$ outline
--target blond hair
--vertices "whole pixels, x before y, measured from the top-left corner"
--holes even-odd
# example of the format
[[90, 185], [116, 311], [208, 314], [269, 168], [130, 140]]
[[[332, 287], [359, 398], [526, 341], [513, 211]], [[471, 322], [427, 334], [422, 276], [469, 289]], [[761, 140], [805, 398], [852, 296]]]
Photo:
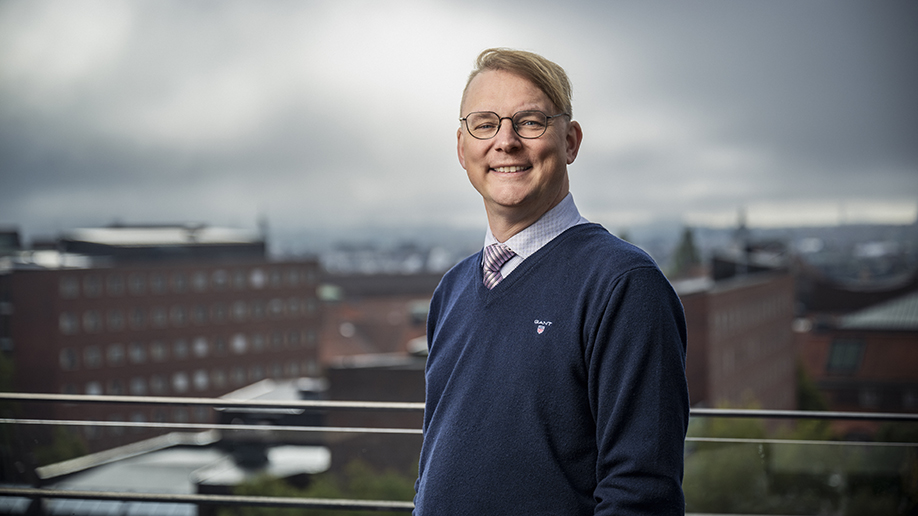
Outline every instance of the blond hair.
[[565, 113], [572, 114], [572, 86], [563, 68], [551, 61], [535, 53], [505, 48], [491, 48], [483, 51], [477, 58], [475, 67], [469, 77], [463, 92], [460, 106], [464, 105], [470, 83], [480, 72], [497, 70], [504, 71], [518, 75], [529, 80], [545, 93], [551, 102]]

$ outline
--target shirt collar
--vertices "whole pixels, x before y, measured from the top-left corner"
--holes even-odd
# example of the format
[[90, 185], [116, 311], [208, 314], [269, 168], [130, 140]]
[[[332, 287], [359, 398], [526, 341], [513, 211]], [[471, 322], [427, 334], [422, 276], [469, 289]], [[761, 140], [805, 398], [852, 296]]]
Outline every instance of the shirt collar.
[[[570, 192], [560, 203], [547, 212], [534, 223], [518, 233], [514, 235], [504, 242], [508, 247], [522, 259], [527, 258], [553, 239], [571, 227], [589, 221], [581, 216]], [[487, 246], [498, 242], [489, 228], [486, 233], [484, 245]]]

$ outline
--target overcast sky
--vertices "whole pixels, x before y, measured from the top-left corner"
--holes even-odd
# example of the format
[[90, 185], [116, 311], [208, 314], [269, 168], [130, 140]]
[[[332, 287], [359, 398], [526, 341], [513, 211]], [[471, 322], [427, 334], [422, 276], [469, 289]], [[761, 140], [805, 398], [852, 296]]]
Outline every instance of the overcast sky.
[[584, 215], [615, 229], [666, 218], [692, 224], [732, 224], [740, 207], [746, 208], [750, 225], [805, 224], [869, 220], [903, 223], [915, 219], [918, 203], [918, 1], [738, 0], [464, 2], [325, 1], [5, 1], [0, 1], [0, 224], [14, 225], [30, 235], [119, 221], [131, 223], [195, 221], [253, 229], [262, 215], [274, 230], [429, 225], [485, 227], [482, 203], [457, 162], [455, 149], [459, 96], [477, 53], [493, 45], [535, 50], [565, 67], [574, 85], [574, 117], [584, 126], [584, 144], [570, 171], [573, 194]]

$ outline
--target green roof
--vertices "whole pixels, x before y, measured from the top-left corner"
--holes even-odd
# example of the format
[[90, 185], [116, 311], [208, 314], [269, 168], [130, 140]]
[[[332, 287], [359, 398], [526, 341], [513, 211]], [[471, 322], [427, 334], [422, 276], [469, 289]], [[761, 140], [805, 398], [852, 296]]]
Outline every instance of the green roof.
[[838, 327], [842, 329], [861, 330], [886, 330], [901, 331], [918, 330], [918, 291], [898, 298], [864, 309], [841, 318]]

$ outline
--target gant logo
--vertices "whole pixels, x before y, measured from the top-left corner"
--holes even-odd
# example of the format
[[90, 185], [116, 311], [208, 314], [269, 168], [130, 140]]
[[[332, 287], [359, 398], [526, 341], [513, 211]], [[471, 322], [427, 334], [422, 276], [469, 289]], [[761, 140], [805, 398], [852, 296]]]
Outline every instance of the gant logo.
[[544, 321], [536, 319], [533, 323], [537, 326], [536, 330], [538, 334], [542, 334], [548, 327], [552, 325], [552, 321]]

